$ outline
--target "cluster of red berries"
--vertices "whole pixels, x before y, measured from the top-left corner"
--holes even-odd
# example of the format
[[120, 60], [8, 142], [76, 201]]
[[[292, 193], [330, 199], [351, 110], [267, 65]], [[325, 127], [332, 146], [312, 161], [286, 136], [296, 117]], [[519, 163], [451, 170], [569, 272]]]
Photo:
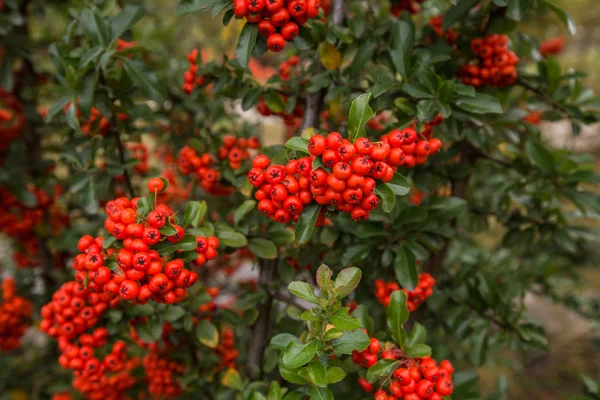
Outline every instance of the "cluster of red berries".
[[563, 51], [565, 44], [565, 39], [559, 36], [559, 37], [550, 38], [542, 42], [540, 46], [540, 52], [542, 56], [553, 55], [559, 54]]
[[24, 298], [17, 295], [17, 289], [14, 279], [10, 278], [5, 278], [2, 282], [2, 302], [0, 302], [0, 351], [8, 352], [17, 348], [20, 344], [20, 340], [29, 325], [29, 320], [33, 310], [31, 302]]
[[[91, 358], [85, 363], [86, 368], [82, 371], [74, 371], [75, 377], [73, 381], [73, 387], [82, 393], [86, 399], [97, 400], [126, 398], [125, 393], [128, 391], [136, 384], [137, 380], [132, 373], [140, 364], [140, 359], [137, 357], [129, 357], [126, 350], [126, 344], [122, 341], [117, 341], [111, 348], [109, 353], [104, 356], [102, 360], [98, 358]], [[86, 353], [85, 346], [79, 349], [79, 353]], [[92, 365], [96, 365], [96, 373], [92, 369]]]
[[390, 282], [386, 283], [382, 278], [375, 281], [375, 295], [378, 301], [383, 305], [387, 307], [389, 305], [391, 298], [391, 294], [396, 291], [401, 290], [407, 294], [407, 307], [411, 312], [417, 309], [429, 297], [433, 294], [433, 287], [435, 284], [435, 280], [429, 273], [420, 273], [417, 287], [412, 291], [402, 288], [395, 282]]
[[[422, 132], [419, 134], [412, 126], [401, 130], [396, 129], [381, 137], [382, 142], [386, 145], [389, 150], [385, 161], [391, 166], [396, 168], [399, 166], [410, 168], [425, 163], [430, 155], [436, 154], [441, 148], [442, 144], [440, 140], [436, 138], [429, 138]], [[442, 123], [435, 120], [429, 125]], [[427, 133], [431, 136], [431, 130]]]
[[252, 161], [253, 167], [248, 174], [249, 182], [258, 189], [255, 193], [255, 198], [259, 201], [258, 210], [263, 214], [278, 222], [286, 223], [292, 220], [297, 221], [305, 206], [313, 202], [313, 197], [310, 191], [310, 182], [309, 177], [312, 170], [312, 161], [308, 156], [297, 160], [290, 160], [287, 165], [270, 165], [271, 161], [266, 155], [259, 155]]
[[[98, 134], [104, 136], [108, 134], [110, 130], [110, 121], [104, 116], [101, 113], [96, 107], [92, 107], [90, 111], [90, 116], [88, 119], [84, 119], [81, 112], [77, 107], [77, 116], [80, 122], [81, 131], [87, 136]], [[121, 113], [117, 113], [117, 117], [122, 121], [126, 121], [128, 118], [127, 114]], [[63, 111], [66, 113], [72, 103], [69, 102], [63, 107]]]
[[513, 84], [517, 81], [518, 73], [516, 67], [519, 62], [518, 56], [513, 52], [509, 50], [509, 40], [507, 36], [502, 34], [491, 34], [484, 38], [476, 38], [472, 40], [470, 46], [477, 59], [470, 62], [462, 66], [459, 72], [459, 76], [464, 84], [471, 85], [475, 87], [485, 86], [494, 87], [505, 87]]
[[[103, 250], [103, 237], [96, 238], [86, 235], [79, 240], [78, 249], [82, 254], [77, 255], [73, 262], [73, 268], [77, 271], [76, 280], [83, 283], [88, 281], [87, 288], [96, 293], [101, 293], [109, 299], [119, 296], [123, 299], [143, 304], [151, 299], [157, 302], [170, 304], [181, 301], [185, 295], [185, 289], [190, 287], [199, 279], [195, 272], [185, 269], [183, 260], [175, 257], [162, 256], [152, 247], [165, 239], [172, 243], [180, 242], [185, 234], [183, 227], [174, 224], [174, 213], [166, 204], [158, 204], [147, 215], [138, 215], [137, 210], [138, 198], [131, 200], [123, 197], [107, 203], [105, 208], [108, 216], [104, 224], [106, 230], [118, 241], [118, 247], [115, 243]], [[201, 264], [217, 256], [216, 248], [219, 244], [217, 238], [197, 236], [197, 254], [196, 263]], [[157, 193], [165, 189], [165, 184], [160, 178], [152, 178], [147, 185], [151, 193]], [[108, 258], [115, 256], [116, 268], [113, 272], [106, 266]], [[163, 234], [160, 229], [170, 228], [168, 236]]]
[[[439, 364], [429, 356], [422, 358], [410, 358], [404, 355], [403, 351], [390, 343], [386, 344], [383, 349], [381, 342], [375, 338], [371, 338], [369, 346], [361, 352], [355, 351], [351, 354], [354, 363], [362, 367], [369, 368], [377, 363], [380, 359], [395, 360], [402, 360], [399, 366], [391, 375], [392, 379], [386, 389], [382, 385], [373, 395], [375, 400], [420, 400], [424, 399], [441, 400], [445, 396], [450, 396], [453, 391], [452, 376], [454, 369], [451, 363], [446, 359]], [[373, 392], [374, 384], [359, 376], [358, 382], [365, 392]]]
[[227, 160], [230, 167], [235, 170], [240, 168], [244, 160], [248, 160], [250, 156], [248, 149], [258, 149], [260, 146], [260, 142], [257, 137], [243, 138], [238, 138], [232, 135], [225, 135], [222, 140], [222, 146], [219, 147], [217, 155], [220, 160]]
[[0, 136], [2, 139], [0, 142], [0, 164], [2, 161], [5, 153], [8, 149], [10, 145], [16, 138], [20, 136], [26, 120], [22, 110], [22, 106], [17, 97], [6, 91], [0, 88]]
[[187, 95], [191, 94], [195, 87], [203, 85], [206, 81], [205, 76], [197, 76], [197, 71], [198, 67], [197, 62], [199, 51], [198, 49], [193, 49], [188, 53], [187, 58], [190, 65], [189, 69], [184, 73], [184, 79], [183, 90]]
[[286, 60], [280, 63], [278, 70], [278, 74], [280, 78], [284, 81], [288, 81], [291, 77], [292, 73], [297, 76], [301, 73], [301, 69], [298, 67], [300, 63], [300, 58], [297, 56], [291, 56]]
[[413, 15], [419, 12], [421, 7], [420, 4], [425, 2], [427, 0], [392, 0], [390, 6], [390, 11], [394, 16], [398, 17], [402, 12], [406, 11]]
[[[304, 105], [299, 103], [296, 104], [294, 110], [290, 113], [285, 112], [285, 110], [277, 112], [270, 109], [266, 103], [262, 95], [256, 107], [258, 113], [264, 116], [277, 116], [282, 118], [284, 123], [289, 127], [297, 128], [300, 127], [304, 113]], [[288, 100], [287, 96], [282, 96], [284, 103], [287, 104]]]
[[242, 18], [244, 16], [249, 23], [258, 23], [258, 29], [260, 34], [267, 38], [266, 43], [269, 50], [276, 52], [283, 50], [286, 41], [292, 41], [299, 33], [299, 26], [303, 26], [309, 19], [318, 17], [320, 5], [319, 0], [233, 0], [233, 10], [236, 16]]
[[324, 166], [332, 169], [330, 174], [323, 168], [318, 168], [312, 171], [310, 177], [311, 184], [310, 188], [316, 202], [323, 205], [331, 205], [340, 211], [350, 213], [353, 220], [360, 220], [369, 218], [370, 212], [378, 206], [379, 198], [374, 192], [377, 180], [388, 182], [393, 178], [394, 168], [386, 161], [390, 154], [390, 146], [382, 142], [372, 142], [365, 138], [359, 138], [353, 143], [345, 139], [337, 132], [332, 132], [326, 137], [317, 134], [310, 138], [308, 144], [308, 152], [315, 157], [320, 157]]
[[25, 189], [35, 197], [37, 204], [31, 207], [21, 202], [17, 196], [5, 188], [0, 187], [0, 231], [13, 239], [13, 257], [16, 263], [20, 268], [31, 267], [39, 265], [38, 254], [38, 241], [35, 233], [37, 227], [44, 223], [44, 213], [48, 220], [48, 226], [51, 230], [53, 236], [58, 235], [61, 229], [69, 223], [69, 216], [63, 212], [56, 203], [64, 192], [60, 185], [55, 185], [51, 194], [45, 190], [29, 184]]
[[117, 298], [107, 301], [104, 296], [92, 292], [79, 283], [71, 281], [64, 284], [53, 294], [52, 301], [41, 308], [42, 321], [40, 325], [40, 329], [57, 339], [61, 354], [58, 360], [60, 365], [64, 368], [73, 370], [75, 377], [72, 385], [87, 398], [93, 399], [114, 398], [122, 398], [123, 394], [133, 386], [135, 380], [131, 375], [131, 371], [138, 362], [134, 359], [129, 359], [126, 350], [126, 344], [121, 341], [114, 343], [109, 352], [102, 350], [103, 358], [97, 358], [95, 349], [106, 346], [108, 342], [108, 332], [106, 328], [100, 327], [93, 329], [109, 307], [115, 307], [121, 299]]
[[172, 398], [182, 396], [183, 390], [177, 382], [177, 377], [183, 373], [185, 366], [166, 357], [164, 357], [153, 351], [143, 358], [143, 365], [148, 381], [148, 392], [153, 396], [159, 398], [168, 397]]
[[211, 299], [211, 300], [201, 305], [197, 308], [198, 312], [215, 312], [217, 308], [217, 306], [214, 300], [219, 294], [220, 290], [216, 287], [210, 287], [205, 289], [205, 293], [209, 295]]
[[134, 169], [136, 173], [143, 176], [149, 174], [149, 154], [148, 149], [146, 145], [142, 143], [130, 143], [126, 145], [130, 152], [131, 156], [139, 161], [135, 166]]
[[187, 175], [194, 174], [196, 179], [200, 182], [200, 186], [209, 194], [217, 196], [228, 196], [235, 190], [230, 186], [226, 186], [221, 183], [221, 172], [216, 167], [216, 163], [211, 153], [204, 153], [200, 155], [193, 149], [189, 146], [185, 146], [180, 151], [178, 161], [179, 170], [182, 174]]
[[215, 350], [220, 358], [220, 368], [231, 367], [235, 367], [235, 362], [239, 356], [239, 352], [235, 347], [235, 339], [234, 334], [232, 329], [228, 328], [222, 328], [220, 335], [220, 339], [219, 346]]
[[539, 110], [534, 110], [536, 111], [531, 111], [528, 115], [523, 118], [523, 122], [525, 122], [533, 125], [537, 125], [541, 123], [542, 117], [541, 119], [543, 113]]
[[430, 18], [429, 23], [430, 26], [436, 35], [441, 38], [445, 38], [446, 42], [450, 45], [454, 44], [460, 33], [449, 27], [445, 32], [443, 28], [444, 15], [439, 16], [435, 16]]

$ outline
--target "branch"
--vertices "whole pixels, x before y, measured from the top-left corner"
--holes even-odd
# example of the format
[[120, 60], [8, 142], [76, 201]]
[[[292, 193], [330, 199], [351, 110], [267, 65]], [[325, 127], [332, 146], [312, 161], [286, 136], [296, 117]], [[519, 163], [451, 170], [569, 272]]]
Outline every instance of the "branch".
[[115, 117], [112, 117], [111, 130], [116, 140], [117, 146], [120, 162], [123, 167], [123, 173], [128, 190], [131, 198], [135, 197], [133, 186], [130, 177], [129, 172], [125, 165], [125, 153], [124, 148], [119, 130], [117, 126], [116, 119]]
[[275, 278], [276, 272], [276, 260], [267, 260], [261, 259], [259, 267], [260, 269], [258, 284], [264, 288], [267, 294], [267, 300], [259, 308], [259, 317], [251, 328], [251, 336], [249, 346], [247, 362], [248, 372], [251, 378], [255, 380], [260, 378], [262, 374], [262, 359], [264, 351], [266, 347], [270, 329], [270, 320], [273, 297], [270, 294], [269, 287], [271, 283]]
[[309, 308], [308, 308], [303, 305], [297, 303], [292, 299], [285, 296], [279, 293], [275, 292], [271, 292], [271, 297], [285, 304], [296, 307], [304, 311], [308, 311], [311, 309]]
[[543, 101], [551, 106], [555, 109], [562, 113], [565, 117], [571, 121], [575, 119], [569, 111], [562, 105], [556, 102], [551, 99], [544, 93], [540, 89], [533, 86], [521, 79], [518, 79], [517, 84], [525, 89], [530, 91], [539, 97]]

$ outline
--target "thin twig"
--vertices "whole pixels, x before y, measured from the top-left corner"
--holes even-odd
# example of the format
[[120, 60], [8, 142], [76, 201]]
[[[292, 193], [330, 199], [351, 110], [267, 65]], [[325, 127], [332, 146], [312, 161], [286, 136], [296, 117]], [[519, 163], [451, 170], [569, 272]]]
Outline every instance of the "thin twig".
[[292, 306], [296, 307], [304, 311], [308, 311], [311, 309], [295, 302], [294, 300], [276, 292], [272, 292], [271, 295], [274, 299], [286, 304]]
[[526, 89], [537, 95], [540, 99], [562, 113], [566, 118], [570, 120], [574, 120], [574, 118], [570, 112], [562, 105], [556, 102], [551, 99], [544, 93], [540, 89], [533, 86], [521, 79], [517, 80], [517, 84]]

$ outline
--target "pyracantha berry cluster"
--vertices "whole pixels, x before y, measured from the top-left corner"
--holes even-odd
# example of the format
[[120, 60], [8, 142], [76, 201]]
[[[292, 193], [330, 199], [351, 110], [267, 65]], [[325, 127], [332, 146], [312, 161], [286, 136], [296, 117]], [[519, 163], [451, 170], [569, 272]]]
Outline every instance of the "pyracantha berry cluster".
[[300, 60], [299, 56], [292, 56], [282, 62], [281, 62], [278, 68], [278, 75], [283, 81], [287, 81], [291, 78], [292, 74], [297, 76], [301, 74], [301, 69], [299, 68]]
[[184, 73], [184, 78], [183, 91], [187, 94], [191, 94], [196, 86], [202, 86], [206, 81], [205, 76], [198, 76], [197, 73], [198, 66], [197, 63], [199, 53], [199, 49], [193, 49], [188, 54], [187, 59], [190, 65], [189, 69]]
[[[256, 107], [257, 112], [264, 116], [277, 116], [282, 118], [284, 123], [289, 127], [296, 128], [300, 127], [304, 113], [304, 105], [300, 103], [296, 103], [292, 112], [288, 113], [284, 110], [276, 112], [271, 109], [267, 104], [262, 96], [261, 96], [258, 103]], [[282, 97], [284, 104], [287, 104], [289, 98], [283, 95]]]
[[185, 368], [184, 365], [176, 362], [163, 355], [161, 355], [157, 352], [153, 351], [144, 357], [143, 361], [143, 365], [148, 381], [148, 392], [153, 396], [160, 398], [167, 397], [171, 398], [181, 396], [184, 392], [178, 383], [176, 378], [182, 374]]
[[534, 110], [536, 111], [532, 111], [527, 115], [523, 118], [523, 122], [530, 123], [528, 124], [536, 125], [540, 124], [540, 123], [542, 119], [542, 111], [538, 110]]
[[248, 149], [258, 149], [260, 146], [260, 142], [257, 137], [243, 138], [238, 138], [232, 135], [227, 135], [222, 138], [222, 146], [219, 147], [217, 155], [220, 160], [227, 160], [230, 167], [235, 170], [240, 168], [244, 160], [248, 160], [250, 156]]
[[429, 297], [433, 294], [433, 287], [435, 284], [435, 280], [429, 273], [421, 273], [419, 276], [418, 283], [415, 289], [411, 291], [400, 287], [398, 283], [394, 282], [390, 282], [386, 283], [382, 278], [375, 281], [375, 295], [378, 301], [383, 305], [387, 307], [390, 302], [392, 293], [401, 289], [407, 296], [407, 306], [410, 312], [414, 311]]
[[421, 7], [420, 4], [424, 3], [427, 0], [392, 0], [390, 6], [390, 11], [394, 16], [398, 17], [402, 12], [406, 11], [411, 14], [415, 14], [419, 12]]
[[[374, 365], [380, 360], [400, 360], [399, 366], [390, 375], [391, 379], [383, 383], [373, 394], [373, 398], [377, 400], [420, 400], [424, 399], [435, 400], [440, 400], [444, 397], [452, 395], [453, 389], [452, 376], [454, 369], [450, 361], [444, 360], [438, 365], [436, 361], [430, 357], [418, 358], [411, 358], [405, 355], [402, 350], [391, 343], [386, 343], [383, 347], [380, 341], [371, 337], [369, 346], [363, 352], [353, 351], [352, 356], [353, 362], [362, 367], [369, 368]], [[360, 376], [358, 382], [365, 392], [373, 392], [375, 384]]]
[[239, 356], [239, 352], [235, 347], [235, 339], [233, 330], [229, 328], [222, 328], [220, 335], [220, 342], [215, 351], [220, 357], [220, 362], [219, 367], [222, 368], [231, 367], [235, 367], [235, 362]]
[[215, 196], [227, 196], [234, 192], [234, 187], [223, 185], [221, 179], [221, 173], [217, 168], [215, 157], [210, 153], [204, 153], [200, 155], [195, 150], [188, 146], [184, 146], [180, 151], [178, 161], [179, 171], [184, 175], [194, 174], [195, 178], [199, 181], [201, 187], [208, 193]]
[[443, 14], [439, 16], [430, 17], [429, 24], [431, 28], [438, 38], [445, 38], [446, 42], [450, 45], [454, 44], [460, 33], [450, 28], [444, 31], [443, 28], [443, 23], [444, 19]]
[[4, 154], [8, 149], [11, 143], [20, 136], [26, 120], [22, 110], [22, 106], [17, 97], [6, 91], [0, 88], [0, 136], [2, 139], [0, 142], [0, 164], [3, 160]]
[[309, 177], [312, 170], [311, 160], [308, 156], [297, 160], [290, 160], [287, 165], [271, 165], [271, 160], [265, 155], [259, 155], [252, 162], [253, 167], [248, 174], [249, 182], [258, 189], [255, 193], [255, 197], [258, 202], [258, 210], [263, 214], [278, 222], [286, 223], [292, 220], [297, 221], [304, 208], [314, 200], [310, 190], [310, 184]]
[[299, 34], [300, 26], [303, 26], [309, 19], [316, 18], [319, 13], [320, 5], [319, 0], [233, 0], [233, 10], [236, 16], [241, 18], [245, 17], [248, 22], [258, 24], [259, 33], [266, 38], [266, 44], [268, 49], [275, 52], [281, 51], [285, 46], [286, 41], [291, 41]]
[[475, 87], [485, 86], [494, 87], [505, 87], [513, 84], [517, 81], [518, 73], [516, 67], [519, 63], [519, 59], [514, 52], [509, 50], [509, 40], [507, 36], [502, 34], [491, 34], [484, 38], [476, 38], [471, 41], [470, 48], [477, 57], [477, 59], [473, 60], [462, 66], [459, 72], [459, 76], [464, 84], [471, 85]]
[[31, 267], [39, 265], [38, 254], [39, 254], [37, 237], [35, 233], [37, 228], [44, 223], [44, 215], [46, 215], [48, 224], [53, 236], [58, 235], [61, 229], [69, 224], [69, 216], [62, 212], [57, 202], [64, 192], [60, 185], [55, 185], [52, 192], [34, 186], [29, 184], [26, 188], [27, 192], [35, 198], [36, 204], [31, 206], [25, 204], [14, 194], [6, 188], [0, 187], [0, 232], [13, 239], [13, 259], [20, 268]]
[[[80, 124], [80, 128], [84, 135], [89, 136], [97, 134], [104, 136], [109, 133], [111, 125], [109, 120], [95, 107], [91, 107], [89, 118], [85, 118], [77, 106], [76, 114]], [[128, 118], [127, 114], [123, 113], [117, 113], [118, 119], [123, 122], [127, 120]], [[71, 105], [70, 101], [64, 106], [63, 111], [67, 113]]]
[[56, 339], [61, 353], [58, 360], [61, 366], [74, 372], [73, 386], [89, 399], [120, 398], [133, 386], [135, 380], [131, 375], [131, 370], [138, 364], [137, 360], [128, 358], [125, 342], [119, 341], [108, 347], [108, 332], [106, 328], [96, 326], [109, 307], [115, 307], [121, 300], [117, 297], [108, 301], [104, 295], [93, 292], [76, 282], [71, 281], [64, 284], [53, 294], [51, 302], [43, 306], [41, 310], [42, 321], [39, 328]]
[[[175, 255], [161, 255], [158, 251], [162, 242], [177, 243], [184, 239], [184, 228], [176, 224], [173, 211], [166, 204], [159, 204], [147, 213], [138, 213], [138, 199], [119, 198], [106, 204], [105, 229], [116, 239], [104, 250], [102, 238], [94, 238], [88, 235], [83, 236], [78, 243], [78, 250], [83, 252], [76, 256], [73, 262], [73, 268], [77, 271], [76, 280], [82, 283], [88, 282], [87, 288], [96, 293], [101, 293], [108, 299], [116, 297], [143, 304], [151, 299], [157, 302], [170, 304], [181, 301], [185, 295], [185, 289], [190, 287], [199, 279], [196, 273], [185, 268], [185, 261]], [[196, 257], [197, 262], [203, 262], [210, 257], [216, 257], [217, 240], [210, 238], [215, 247], [205, 246], [209, 238], [199, 237], [195, 248], [198, 253]], [[156, 178], [149, 180], [148, 189], [154, 193], [164, 190], [165, 184], [161, 179]], [[109, 269], [107, 265], [113, 265], [113, 270]]]
[[428, 124], [423, 132], [419, 133], [412, 127], [407, 128], [400, 130], [396, 129], [381, 137], [382, 142], [388, 145], [389, 151], [385, 161], [391, 166], [396, 168], [400, 166], [408, 168], [425, 163], [430, 155], [436, 154], [441, 148], [442, 144], [440, 140], [436, 138], [431, 138], [432, 132], [432, 127], [441, 123], [441, 119], [436, 118], [432, 123]]
[[565, 39], [560, 36], [558, 37], [554, 37], [546, 40], [542, 42], [539, 49], [542, 56], [555, 55], [559, 54], [563, 51], [565, 44]]
[[10, 278], [5, 278], [2, 282], [2, 302], [0, 302], [0, 351], [9, 352], [19, 347], [21, 338], [29, 326], [30, 319], [33, 309], [31, 302], [24, 298], [17, 295], [17, 289], [14, 279]]
[[149, 156], [148, 149], [146, 145], [142, 143], [128, 143], [127, 147], [130, 153], [133, 158], [139, 161], [134, 167], [135, 172], [143, 177], [149, 173]]

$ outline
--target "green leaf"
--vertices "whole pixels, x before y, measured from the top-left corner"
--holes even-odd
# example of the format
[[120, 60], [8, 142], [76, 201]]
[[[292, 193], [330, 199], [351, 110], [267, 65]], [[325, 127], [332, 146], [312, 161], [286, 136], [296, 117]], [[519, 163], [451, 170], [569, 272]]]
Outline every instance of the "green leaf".
[[470, 347], [470, 357], [472, 361], [475, 366], [480, 366], [484, 363], [486, 356], [489, 333], [487, 329], [481, 329], [479, 333], [473, 338], [474, 342]]
[[186, 313], [185, 309], [179, 306], [177, 306], [169, 305], [161, 314], [165, 320], [169, 322], [173, 322], [183, 317]]
[[390, 55], [392, 62], [396, 70], [404, 80], [407, 80], [412, 71], [412, 55], [414, 39], [414, 25], [410, 22], [399, 18], [392, 26], [391, 32], [392, 36], [392, 39]]
[[262, 93], [262, 89], [260, 88], [253, 88], [247, 91], [242, 100], [242, 108], [245, 112], [246, 111], [255, 106], [258, 102]]
[[278, 382], [276, 381], [272, 381], [269, 389], [268, 396], [268, 400], [281, 400], [282, 397], [282, 393], [281, 388]]
[[110, 21], [111, 41], [113, 42], [120, 37], [136, 23], [145, 15], [146, 11], [144, 7], [139, 5], [127, 5], [121, 12]]
[[406, 295], [403, 291], [399, 290], [392, 293], [389, 305], [387, 311], [387, 325], [395, 341], [403, 348], [406, 337], [406, 333], [403, 327], [403, 325], [407, 320], [409, 316], [409, 312], [407, 306], [407, 299]]
[[200, 202], [198, 201], [191, 201], [187, 203], [185, 208], [183, 222], [183, 226], [184, 228], [190, 225], [195, 228], [197, 228], [200, 222], [206, 213], [208, 208], [205, 201]]
[[352, 317], [348, 315], [349, 307], [343, 307], [338, 310], [331, 316], [330, 321], [335, 327], [343, 331], [354, 330], [362, 327], [361, 319]]
[[213, 349], [217, 347], [219, 343], [219, 336], [217, 328], [210, 322], [205, 320], [199, 320], [195, 331], [196, 337], [199, 341], [199, 342], [208, 347]]
[[310, 363], [307, 367], [308, 376], [310, 377], [311, 382], [320, 387], [327, 387], [327, 381], [326, 379], [327, 371], [324, 365], [318, 360], [317, 360]]
[[309, 302], [315, 304], [319, 304], [319, 299], [314, 293], [314, 288], [309, 284], [305, 282], [297, 281], [293, 281], [288, 285], [288, 289], [292, 294]]
[[174, 243], [164, 240], [155, 245], [154, 249], [162, 255], [169, 255], [174, 253], [179, 250], [182, 251], [188, 251], [195, 250], [197, 244], [194, 236], [186, 234], [182, 240], [178, 242]]
[[80, 24], [86, 35], [97, 43], [105, 47], [109, 44], [109, 30], [104, 18], [97, 9], [85, 8], [87, 9], [82, 10], [80, 17]]
[[322, 293], [327, 296], [327, 298], [334, 296], [333, 291], [333, 282], [330, 278], [332, 277], [333, 273], [329, 267], [325, 264], [321, 264], [318, 269], [316, 275], [316, 279], [317, 285]]
[[528, 9], [530, 4], [530, 0], [509, 0], [508, 5], [506, 12], [507, 17], [516, 21], [520, 21], [525, 15]]
[[247, 68], [249, 62], [253, 51], [257, 41], [258, 35], [258, 28], [257, 24], [247, 22], [244, 26], [241, 32], [237, 43], [236, 50], [236, 55], [238, 61], [242, 67]]
[[248, 242], [248, 247], [251, 252], [258, 257], [264, 259], [273, 259], [277, 258], [277, 248], [275, 244], [271, 241], [266, 239], [258, 238], [251, 238]]
[[122, 58], [123, 68], [136, 87], [140, 89], [142, 93], [150, 99], [161, 103], [165, 101], [168, 96], [165, 88], [155, 79], [151, 78], [151, 74], [146, 68], [143, 62], [129, 59], [127, 58]]
[[242, 391], [244, 387], [244, 384], [240, 374], [235, 368], [229, 367], [223, 376], [220, 381], [223, 386], [231, 388], [238, 391]]
[[220, 242], [229, 247], [238, 248], [246, 246], [248, 243], [247, 238], [242, 234], [238, 232], [234, 231], [229, 231], [219, 231], [216, 236], [219, 238]]
[[342, 337], [333, 341], [332, 344], [332, 348], [336, 353], [350, 355], [354, 350], [358, 351], [362, 351], [368, 347], [370, 343], [370, 339], [368, 335], [361, 330], [363, 329], [358, 329], [354, 331], [346, 331]]
[[269, 109], [275, 113], [279, 113], [283, 112], [285, 108], [285, 104], [280, 94], [273, 90], [270, 90], [265, 93], [263, 97], [266, 104]]
[[317, 387], [313, 386], [310, 391], [310, 400], [334, 400], [334, 398], [333, 394], [329, 388], [327, 388]]
[[357, 96], [351, 103], [348, 126], [349, 141], [354, 142], [357, 138], [366, 136], [365, 124], [373, 117], [374, 113], [369, 104], [371, 93], [368, 93]]
[[[284, 365], [280, 364], [279, 367], [279, 372], [282, 377], [287, 381], [295, 384], [302, 385], [306, 384], [307, 382], [304, 378], [299, 375], [297, 369], [293, 369], [287, 368]], [[287, 395], [286, 398], [288, 397]]]
[[308, 140], [301, 137], [293, 137], [286, 142], [285, 145], [286, 148], [304, 153], [309, 154], [308, 147]]
[[548, 174], [553, 174], [556, 172], [556, 168], [553, 156], [545, 147], [538, 143], [533, 140], [529, 140], [526, 145], [526, 149], [527, 155], [531, 163], [539, 167], [543, 170]]
[[386, 184], [392, 191], [396, 196], [403, 196], [409, 193], [410, 189], [410, 185], [406, 177], [396, 172], [393, 176], [391, 180]]
[[149, 322], [142, 324], [137, 325], [136, 330], [140, 339], [145, 343], [153, 343], [157, 341], [161, 338], [163, 328], [162, 323], [153, 323], [149, 321]]
[[282, 350], [286, 348], [289, 344], [293, 342], [299, 344], [300, 344], [299, 339], [295, 336], [291, 334], [287, 333], [282, 333], [274, 336], [271, 340], [269, 346], [273, 348], [278, 350]]
[[464, 19], [464, 18], [471, 9], [480, 3], [480, 0], [460, 0], [457, 4], [449, 9], [444, 15], [443, 28], [444, 32], [446, 30], [456, 22]]
[[64, 96], [59, 99], [59, 100], [55, 102], [48, 112], [48, 113], [45, 118], [45, 123], [49, 123], [55, 115], [62, 111], [65, 106], [72, 100], [70, 96]]
[[432, 120], [438, 114], [439, 106], [438, 102], [434, 100], [422, 100], [417, 103], [417, 116], [420, 121], [424, 122], [428, 122]]
[[375, 188], [374, 192], [379, 195], [382, 201], [382, 210], [385, 212], [390, 212], [395, 207], [396, 201], [396, 196], [393, 191], [388, 184], [382, 181], [378, 181]]
[[77, 115], [77, 110], [76, 103], [75, 99], [72, 99], [66, 113], [66, 121], [70, 128], [76, 131], [80, 131], [80, 126], [79, 121]]
[[371, 384], [380, 378], [387, 377], [392, 374], [393, 371], [399, 367], [401, 361], [399, 360], [382, 359], [368, 369], [367, 372], [366, 378]]
[[180, 0], [180, 1], [175, 8], [174, 12], [175, 16], [182, 16], [187, 14], [199, 12], [203, 12], [211, 9], [218, 0]]
[[405, 342], [405, 346], [410, 348], [418, 344], [424, 344], [426, 340], [427, 334], [425, 327], [417, 322], [415, 323], [410, 334]]
[[284, 366], [288, 368], [298, 368], [306, 364], [312, 360], [315, 355], [319, 345], [318, 341], [314, 340], [306, 344], [299, 344], [294, 342], [290, 342], [283, 352], [282, 357], [282, 361]]
[[334, 292], [337, 299], [341, 299], [349, 295], [358, 285], [362, 276], [362, 271], [358, 268], [350, 267], [340, 271], [336, 277], [334, 285]]
[[404, 288], [410, 291], [414, 290], [418, 283], [418, 273], [416, 265], [416, 261], [414, 255], [410, 252], [406, 246], [401, 246], [398, 250], [395, 257], [393, 266], [399, 284]]
[[234, 213], [234, 224], [237, 226], [244, 218], [256, 205], [256, 201], [254, 200], [246, 200], [238, 207]]
[[304, 244], [308, 242], [311, 238], [313, 233], [315, 224], [318, 218], [321, 208], [321, 206], [317, 203], [312, 203], [305, 208], [299, 218], [295, 231], [295, 237], [298, 244]]
[[475, 97], [459, 97], [456, 101], [456, 105], [462, 109], [469, 112], [476, 114], [484, 114], [491, 113], [500, 114], [504, 111], [497, 98], [486, 94], [477, 93]]
[[544, 5], [556, 14], [559, 19], [566, 25], [571, 35], [575, 35], [576, 31], [576, 25], [570, 14], [565, 10], [550, 0], [540, 0], [540, 3]]
[[[434, 94], [429, 91], [426, 87], [418, 83], [404, 83], [402, 87], [402, 91], [403, 91], [410, 96], [419, 99], [430, 99], [434, 97]], [[403, 111], [409, 113], [412, 109], [403, 110]], [[395, 105], [399, 107], [399, 104]], [[412, 105], [409, 106], [412, 107]]]
[[408, 348], [406, 351], [407, 355], [414, 358], [420, 358], [424, 357], [429, 356], [431, 355], [432, 351], [430, 347], [424, 344], [417, 344]]
[[341, 381], [345, 378], [347, 374], [346, 373], [343, 369], [333, 366], [335, 367], [331, 367], [327, 368], [326, 380], [328, 384], [333, 384]]
[[348, 75], [353, 78], [359, 75], [365, 68], [368, 62], [372, 60], [373, 56], [377, 47], [377, 43], [374, 41], [369, 41], [362, 44], [359, 48], [350, 65], [347, 69]]

